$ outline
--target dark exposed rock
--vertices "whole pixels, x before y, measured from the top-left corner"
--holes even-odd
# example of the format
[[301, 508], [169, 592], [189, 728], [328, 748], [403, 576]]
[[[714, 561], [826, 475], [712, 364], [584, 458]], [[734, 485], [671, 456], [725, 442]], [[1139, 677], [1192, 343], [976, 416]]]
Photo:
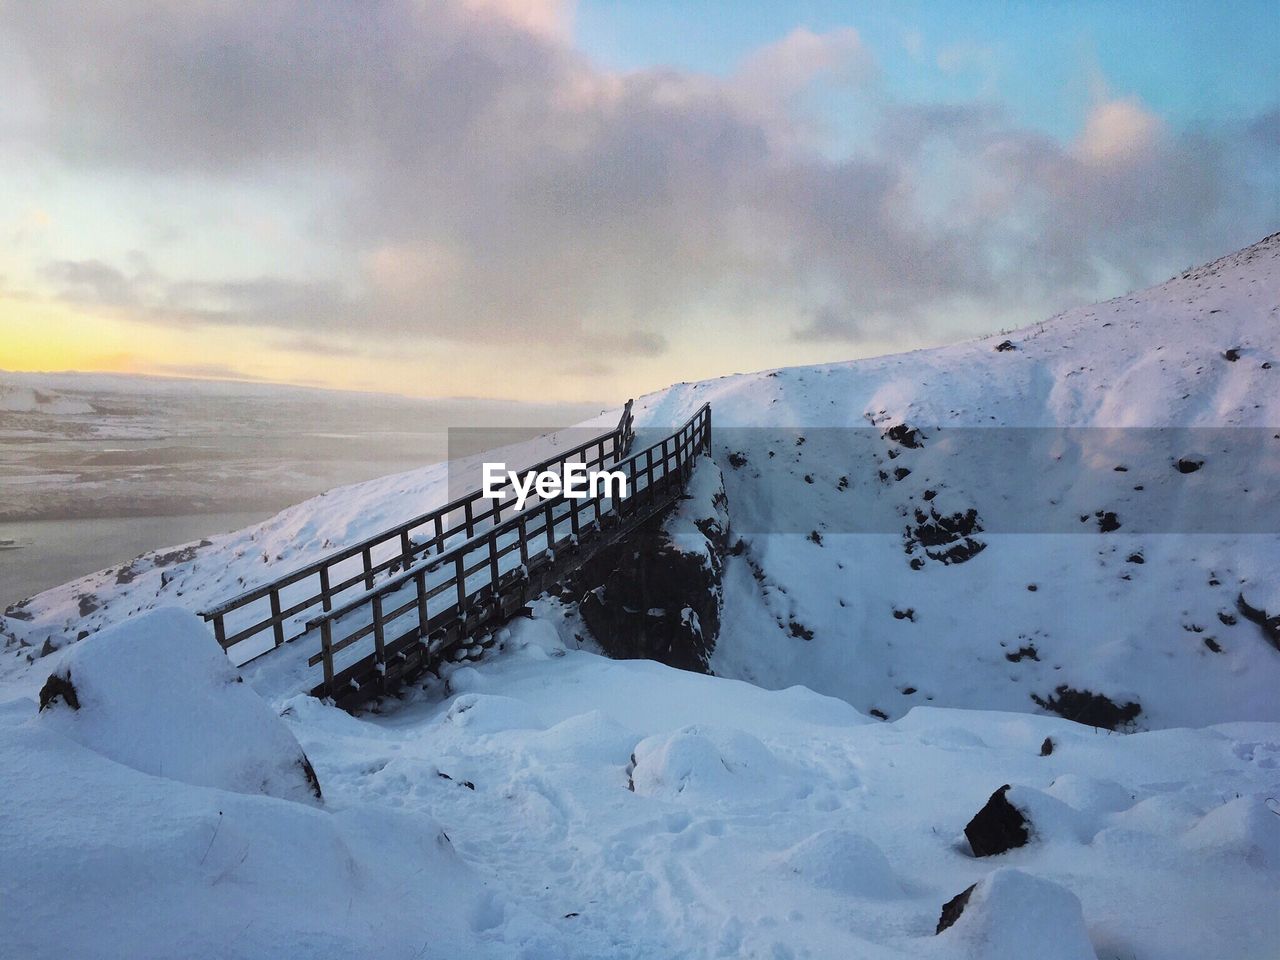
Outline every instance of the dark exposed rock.
[[1230, 362], [1237, 362], [1240, 358], [1240, 348], [1235, 347], [1225, 350], [1222, 355], [1224, 359]]
[[1042, 743], [1039, 756], [1049, 756], [1053, 753], [1054, 745], [1052, 738], [1046, 737]]
[[893, 472], [895, 480], [900, 481], [911, 474], [910, 468], [902, 467], [897, 467]]
[[199, 543], [190, 545], [160, 554], [155, 554], [151, 556], [153, 567], [164, 567], [179, 563], [189, 562], [195, 558], [198, 551], [201, 547], [209, 545], [212, 541], [204, 540]]
[[883, 711], [877, 708], [872, 708], [868, 711], [869, 715], [883, 721], [888, 721], [888, 715]]
[[1052, 696], [1044, 698], [1032, 693], [1031, 698], [1037, 705], [1066, 719], [1091, 726], [1114, 730], [1131, 723], [1141, 714], [1141, 705], [1132, 701], [1119, 705], [1104, 695], [1085, 690], [1075, 690], [1066, 685], [1059, 685]]
[[1212, 637], [1203, 637], [1203, 642], [1206, 648], [1215, 653], [1222, 653], [1222, 646]]
[[917, 429], [904, 422], [888, 429], [883, 436], [888, 439], [904, 447], [914, 449], [923, 446], [923, 438]]
[[[705, 673], [718, 636], [721, 614], [723, 561], [728, 549], [728, 512], [723, 486], [717, 471], [714, 484], [705, 485], [707, 503], [685, 497], [668, 512], [647, 523], [624, 542], [610, 546], [588, 561], [574, 578], [574, 595], [580, 598], [579, 613], [609, 656], [622, 659], [652, 659], [675, 667]], [[716, 470], [711, 461], [702, 461], [697, 470]]]
[[974, 883], [943, 905], [940, 917], [936, 926], [935, 935], [940, 934], [954, 924], [963, 913], [971, 895], [978, 884]]
[[908, 531], [922, 546], [929, 547], [945, 545], [982, 529], [977, 517], [976, 509], [970, 509], [964, 513], [955, 513], [949, 516], [940, 515], [936, 508], [931, 508], [928, 514], [918, 508], [915, 512], [916, 525]]
[[1234, 615], [1226, 611], [1219, 611], [1218, 616], [1219, 619], [1224, 625], [1231, 626], [1235, 625], [1238, 621]]
[[1020, 662], [1024, 659], [1039, 661], [1037, 648], [1032, 644], [1027, 644], [1014, 651], [1005, 654], [1005, 659], [1010, 662], [1016, 663]]
[[1184, 457], [1178, 459], [1175, 464], [1176, 469], [1181, 473], [1188, 474], [1198, 471], [1204, 465], [1204, 460]]
[[1267, 611], [1249, 604], [1245, 599], [1243, 593], [1237, 595], [1237, 607], [1242, 616], [1259, 626], [1267, 640], [1280, 651], [1280, 615], [1268, 615]]
[[815, 631], [792, 619], [789, 623], [789, 628], [791, 636], [808, 641], [813, 639]]
[[1143, 564], [1146, 562], [1143, 554], [1139, 552], [1131, 553], [1127, 558], [1127, 562], [1134, 564]]
[[823, 546], [823, 539], [821, 534], [818, 530], [813, 530], [808, 534], [807, 539], [819, 546]]
[[735, 451], [728, 454], [729, 465], [735, 469], [739, 469], [747, 464], [748, 458], [744, 453]]
[[1026, 844], [1029, 838], [1028, 822], [1023, 814], [1007, 800], [1006, 794], [1010, 787], [1007, 783], [994, 792], [983, 807], [966, 826], [964, 831], [974, 855], [978, 857], [992, 856]]
[[474, 791], [475, 787], [474, 783], [468, 780], [463, 780], [457, 781], [450, 775], [442, 771], [437, 771], [438, 777], [449, 781], [458, 783], [461, 786]]
[[27, 608], [32, 598], [26, 598], [7, 607], [4, 612], [5, 616], [16, 620], [27, 621], [31, 621], [33, 617], [32, 613]]
[[49, 676], [39, 694], [39, 711], [43, 711], [48, 707], [56, 705], [59, 699], [73, 710], [79, 710], [80, 706], [76, 690], [72, 683], [69, 673], [65, 676], [54, 674]]
[[1017, 349], [1016, 345], [1011, 340], [1005, 340], [996, 345], [995, 350], [998, 352], [1003, 352], [1012, 351]]
[[1120, 529], [1121, 525], [1115, 512], [1109, 511], [1099, 511], [1097, 515], [1098, 524], [1100, 532], [1107, 533]]
[[99, 608], [98, 598], [93, 594], [87, 593], [77, 594], [78, 612], [81, 617], [87, 616]]
[[913, 553], [917, 545], [924, 547], [927, 556], [945, 564], [963, 563], [984, 549], [986, 544], [971, 535], [983, 529], [975, 509], [944, 515], [931, 505], [928, 514], [917, 507], [914, 517], [914, 524], [908, 526], [904, 533], [904, 543], [908, 554]]
[[905, 619], [914, 622], [915, 620], [915, 613], [914, 608], [909, 608], [903, 609], [893, 608], [893, 615], [895, 619], [901, 620]]
[[312, 792], [317, 800], [323, 800], [322, 792], [318, 778], [313, 766], [304, 752], [299, 759], [299, 765], [302, 769], [306, 780]]

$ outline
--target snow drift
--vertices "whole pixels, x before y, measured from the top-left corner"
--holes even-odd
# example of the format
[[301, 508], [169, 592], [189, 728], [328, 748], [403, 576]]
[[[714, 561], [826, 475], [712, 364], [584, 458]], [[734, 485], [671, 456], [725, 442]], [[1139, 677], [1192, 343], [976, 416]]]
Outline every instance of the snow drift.
[[311, 765], [290, 731], [253, 689], [242, 681], [200, 619], [181, 609], [165, 608], [127, 620], [68, 649], [42, 691], [38, 723], [107, 758], [141, 772], [193, 785], [312, 803], [319, 800], [322, 792]]

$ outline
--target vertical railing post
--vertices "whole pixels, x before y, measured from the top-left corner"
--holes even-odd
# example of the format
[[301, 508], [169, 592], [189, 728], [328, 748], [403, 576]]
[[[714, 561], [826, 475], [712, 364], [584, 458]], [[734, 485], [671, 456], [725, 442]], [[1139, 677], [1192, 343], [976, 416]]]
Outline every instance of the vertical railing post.
[[466, 594], [465, 571], [466, 568], [464, 552], [459, 552], [455, 558], [455, 572], [458, 613], [459, 617], [463, 616], [466, 603]]
[[418, 620], [420, 638], [425, 642], [428, 633], [429, 621], [426, 582], [426, 570], [418, 570], [415, 578]]
[[226, 629], [223, 614], [217, 614], [214, 619], [214, 626], [215, 636], [220, 647], [226, 650]]
[[497, 544], [497, 538], [496, 534], [491, 533], [488, 538], [488, 560], [490, 568], [491, 586], [492, 593], [496, 594], [498, 589], [499, 575], [499, 568]]
[[385, 674], [385, 634], [384, 630], [382, 594], [375, 594], [372, 598], [372, 608], [374, 647], [374, 660], [380, 674]]
[[325, 613], [329, 612], [332, 608], [332, 594], [330, 582], [328, 566], [326, 565], [320, 568], [319, 572], [322, 606]]
[[363, 567], [365, 575], [364, 579], [365, 583], [366, 589], [373, 590], [374, 582], [372, 568], [371, 547], [365, 547], [362, 551]]
[[281, 646], [284, 642], [283, 624], [281, 616], [281, 603], [278, 589], [273, 587], [270, 592], [270, 603], [272, 615], [274, 640], [275, 646]]
[[472, 501], [467, 499], [464, 504], [465, 531], [467, 539], [473, 537], [475, 532], [474, 523]]
[[435, 535], [434, 539], [435, 543], [435, 551], [437, 554], [443, 551], [444, 544], [443, 523], [443, 514], [437, 514], [434, 519], [433, 525]]
[[403, 569], [408, 569], [411, 562], [412, 546], [412, 542], [407, 528], [401, 532], [401, 541]]
[[519, 516], [517, 528], [519, 551], [522, 566], [527, 567], [529, 560], [529, 555], [527, 535], [527, 525], [525, 516], [522, 514]]
[[326, 619], [321, 622], [321, 640], [324, 681], [324, 690], [327, 695], [333, 695], [334, 671], [332, 649], [332, 620]]

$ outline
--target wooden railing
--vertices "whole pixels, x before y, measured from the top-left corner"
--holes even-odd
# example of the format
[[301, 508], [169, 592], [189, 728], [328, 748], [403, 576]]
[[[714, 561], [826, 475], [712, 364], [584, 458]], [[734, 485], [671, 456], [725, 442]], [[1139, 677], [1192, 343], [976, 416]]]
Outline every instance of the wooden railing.
[[306, 623], [307, 635], [318, 632], [319, 650], [308, 659], [309, 667], [322, 666], [323, 678], [311, 692], [349, 706], [392, 689], [404, 678], [438, 662], [456, 648], [472, 644], [610, 543], [615, 542], [679, 498], [698, 455], [710, 453], [710, 405], [705, 405], [677, 431], [614, 465], [626, 475], [626, 496], [608, 496], [604, 490], [585, 498], [554, 497], [499, 521], [464, 542], [418, 562]]
[[[478, 489], [398, 525], [337, 550], [305, 566], [243, 592], [201, 612], [205, 621], [212, 621], [217, 642], [228, 651], [237, 648], [234, 659], [242, 664], [299, 636], [295, 618], [315, 608], [328, 612], [354, 590], [373, 590], [381, 574], [407, 568], [427, 555], [440, 554], [457, 538], [471, 539], [484, 527], [500, 523], [505, 502], [485, 497]], [[620, 461], [629, 453], [634, 437], [632, 402], [628, 399], [617, 427], [536, 464], [524, 471], [562, 470], [567, 462], [583, 462], [589, 470]]]

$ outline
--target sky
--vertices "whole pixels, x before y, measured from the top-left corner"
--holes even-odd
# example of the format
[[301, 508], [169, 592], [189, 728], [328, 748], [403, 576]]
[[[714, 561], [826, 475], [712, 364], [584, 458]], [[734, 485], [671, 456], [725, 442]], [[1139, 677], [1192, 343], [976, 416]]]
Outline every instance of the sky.
[[0, 2], [0, 369], [114, 371], [285, 382], [416, 395], [614, 401], [683, 380], [917, 348], [1021, 326], [1066, 308], [1147, 285], [1280, 230], [1280, 15], [1276, 3], [900, 2], [743, 3], [657, 0], [118, 0]]

